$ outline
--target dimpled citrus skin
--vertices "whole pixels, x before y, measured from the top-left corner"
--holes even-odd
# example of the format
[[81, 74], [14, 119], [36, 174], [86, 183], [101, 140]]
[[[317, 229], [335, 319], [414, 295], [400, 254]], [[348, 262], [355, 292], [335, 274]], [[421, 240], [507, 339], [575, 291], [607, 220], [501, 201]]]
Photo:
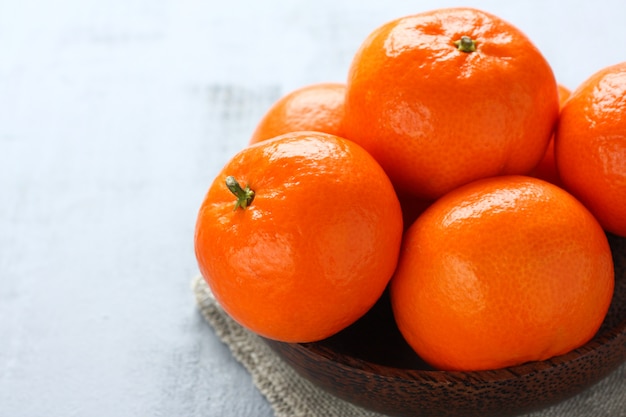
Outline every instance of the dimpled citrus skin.
[[[323, 339], [341, 330], [358, 319], [373, 305], [383, 292], [396, 266], [403, 226], [400, 205], [390, 181], [378, 163], [361, 147], [347, 140], [328, 134], [313, 132], [295, 132], [257, 143], [244, 149], [229, 161], [213, 182], [201, 206], [196, 224], [195, 247], [200, 270], [218, 301], [229, 315], [243, 326], [265, 337], [286, 342], [308, 342]], [[233, 176], [244, 188], [247, 184], [256, 194], [248, 207], [234, 210], [235, 198], [225, 185], [226, 176]]]
[[391, 301], [398, 326], [407, 341], [421, 357], [436, 368], [447, 370], [477, 370], [496, 369], [563, 354], [584, 344], [596, 333], [607, 312], [614, 289], [613, 262], [607, 238], [597, 221], [581, 203], [559, 187], [538, 179], [520, 176], [506, 176], [480, 180], [454, 190], [430, 206], [406, 232], [397, 270], [391, 282]]
[[[554, 146], [554, 135], [553, 135], [546, 150], [542, 159], [529, 175], [552, 183], [559, 186], [563, 186], [560, 179], [556, 165]], [[559, 101], [559, 105], [562, 109], [572, 92], [566, 87], [560, 84], [558, 85]]]
[[595, 73], [574, 91], [562, 110], [555, 139], [556, 165], [565, 188], [582, 201], [598, 219], [605, 229], [620, 236], [626, 236], [626, 61], [603, 69]]
[[[434, 199], [460, 185], [476, 179], [503, 174], [527, 174], [539, 162], [548, 144], [558, 115], [557, 84], [550, 66], [538, 50], [521, 31], [497, 17], [478, 10], [466, 8], [449, 8], [436, 10], [394, 20], [379, 27], [367, 37], [353, 59], [348, 76], [345, 115], [345, 137], [362, 145], [379, 161], [398, 190], [425, 199]], [[476, 51], [461, 52], [455, 44], [463, 35], [475, 40]]]
[[339, 83], [319, 83], [302, 87], [288, 93], [273, 104], [259, 122], [249, 142], [254, 143], [287, 133], [298, 131], [316, 131], [344, 137], [343, 127], [345, 94], [346, 85]]

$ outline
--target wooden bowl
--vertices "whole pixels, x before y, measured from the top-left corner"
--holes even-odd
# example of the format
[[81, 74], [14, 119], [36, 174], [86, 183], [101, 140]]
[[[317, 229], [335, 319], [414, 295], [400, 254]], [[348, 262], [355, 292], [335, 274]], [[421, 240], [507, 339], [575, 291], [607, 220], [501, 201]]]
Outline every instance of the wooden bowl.
[[616, 283], [614, 296], [607, 316], [596, 336], [585, 345], [567, 354], [550, 359], [492, 371], [464, 372], [435, 371], [421, 360], [404, 341], [395, 324], [387, 294], [358, 322], [336, 335], [320, 342], [299, 344], [290, 344], [267, 340], [265, 342], [302, 376], [335, 396], [368, 409], [395, 416], [482, 416], [511, 416], [537, 410], [557, 403], [580, 392], [603, 378], [626, 360], [626, 239], [609, 235], [615, 263]]

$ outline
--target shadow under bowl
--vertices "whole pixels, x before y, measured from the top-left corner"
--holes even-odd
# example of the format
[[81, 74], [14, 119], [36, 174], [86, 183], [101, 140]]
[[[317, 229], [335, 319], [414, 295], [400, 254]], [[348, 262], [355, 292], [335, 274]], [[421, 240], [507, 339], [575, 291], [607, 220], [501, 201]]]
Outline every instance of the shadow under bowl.
[[466, 417], [513, 416], [545, 408], [573, 396], [601, 380], [626, 360], [626, 239], [608, 234], [615, 265], [615, 291], [609, 311], [600, 329], [593, 339], [583, 346], [568, 353], [548, 360], [495, 370], [468, 372], [439, 371], [432, 368], [417, 356], [404, 340], [395, 324], [388, 295], [384, 294], [375, 306], [361, 319], [336, 335], [318, 342], [297, 344], [265, 340], [271, 348], [302, 376], [333, 395], [367, 409], [394, 416], [445, 417], [461, 416]]

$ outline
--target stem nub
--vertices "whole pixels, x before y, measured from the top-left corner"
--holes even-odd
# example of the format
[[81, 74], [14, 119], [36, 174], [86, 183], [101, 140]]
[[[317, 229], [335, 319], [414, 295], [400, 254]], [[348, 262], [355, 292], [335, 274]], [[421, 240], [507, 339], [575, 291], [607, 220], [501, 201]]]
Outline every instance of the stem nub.
[[227, 187], [237, 198], [233, 211], [235, 211], [239, 208], [244, 209], [250, 205], [254, 199], [255, 193], [254, 191], [250, 189], [249, 185], [246, 185], [245, 189], [241, 187], [241, 186], [233, 176], [228, 176], [225, 181]]
[[457, 48], [460, 51], [468, 53], [476, 51], [476, 43], [473, 39], [468, 36], [464, 35], [458, 40], [454, 42], [454, 44]]

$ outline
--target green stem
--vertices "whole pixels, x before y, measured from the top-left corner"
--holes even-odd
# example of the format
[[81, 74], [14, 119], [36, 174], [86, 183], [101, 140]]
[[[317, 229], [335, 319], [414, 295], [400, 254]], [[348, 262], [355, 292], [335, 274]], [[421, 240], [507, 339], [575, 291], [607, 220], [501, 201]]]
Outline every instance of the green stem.
[[460, 51], [465, 52], [467, 53], [476, 51], [476, 42], [468, 36], [464, 35], [458, 40], [454, 42], [454, 44], [457, 48]]
[[236, 211], [238, 208], [245, 209], [251, 204], [253, 200], [255, 195], [254, 191], [250, 189], [249, 185], [246, 185], [245, 189], [241, 187], [241, 186], [233, 176], [228, 176], [225, 181], [227, 187], [237, 198], [233, 211]]

